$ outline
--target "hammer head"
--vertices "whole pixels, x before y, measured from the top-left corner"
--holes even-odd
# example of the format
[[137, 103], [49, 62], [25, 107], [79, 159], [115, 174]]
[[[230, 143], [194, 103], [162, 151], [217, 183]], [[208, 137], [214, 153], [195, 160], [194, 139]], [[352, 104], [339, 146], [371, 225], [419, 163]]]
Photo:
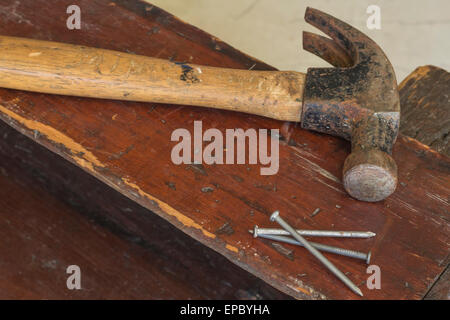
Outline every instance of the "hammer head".
[[307, 8], [304, 19], [331, 37], [331, 39], [307, 32], [303, 33], [303, 48], [317, 55], [332, 64], [336, 68], [308, 68], [304, 92], [301, 124], [303, 128], [339, 136], [351, 141], [352, 152], [345, 161], [343, 172], [344, 187], [351, 196], [364, 201], [378, 201], [387, 197], [395, 190], [397, 183], [397, 168], [395, 162], [390, 155], [398, 133], [400, 114], [400, 105], [395, 74], [392, 65], [378, 45], [364, 34], [347, 24], [318, 10]]

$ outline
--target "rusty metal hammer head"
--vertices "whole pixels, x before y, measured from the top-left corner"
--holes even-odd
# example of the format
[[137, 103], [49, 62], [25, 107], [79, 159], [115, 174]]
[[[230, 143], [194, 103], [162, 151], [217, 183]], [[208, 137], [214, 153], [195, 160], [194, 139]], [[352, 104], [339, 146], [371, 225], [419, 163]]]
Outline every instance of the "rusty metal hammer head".
[[395, 74], [392, 65], [378, 45], [364, 34], [347, 24], [318, 10], [307, 8], [304, 19], [331, 37], [331, 39], [307, 32], [303, 34], [303, 48], [317, 55], [332, 64], [336, 68], [309, 68], [306, 76], [301, 123], [304, 128], [342, 137], [351, 141], [352, 151], [345, 162], [343, 172], [344, 187], [351, 196], [363, 201], [378, 201], [387, 197], [395, 190], [397, 182], [397, 168], [394, 160], [390, 155], [398, 133], [400, 114], [400, 105]]

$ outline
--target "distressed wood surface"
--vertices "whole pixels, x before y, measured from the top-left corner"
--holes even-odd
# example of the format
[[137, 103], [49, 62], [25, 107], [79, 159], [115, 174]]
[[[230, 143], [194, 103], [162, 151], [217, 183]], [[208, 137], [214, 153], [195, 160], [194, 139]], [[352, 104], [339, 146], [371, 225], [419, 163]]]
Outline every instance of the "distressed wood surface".
[[[0, 244], [0, 299], [285, 299], [289, 297], [230, 262], [222, 256], [193, 239], [131, 200], [112, 189], [79, 168], [26, 137], [2, 122], [0, 126], [0, 213], [1, 220], [0, 233], [2, 240]], [[81, 271], [81, 290], [68, 290], [66, 284], [68, 276], [65, 269], [70, 265], [78, 265]]]
[[450, 269], [448, 265], [446, 269], [430, 290], [425, 296], [425, 300], [450, 300]]
[[[401, 101], [401, 122], [400, 131], [404, 134], [412, 137], [429, 146], [433, 149], [448, 156], [450, 155], [449, 133], [450, 129], [450, 73], [438, 67], [429, 65], [419, 67], [401, 82], [399, 86]], [[447, 267], [426, 295], [425, 299], [433, 300], [438, 299], [450, 300], [450, 276], [449, 265]]]
[[400, 131], [406, 135], [416, 139], [443, 154], [450, 156], [450, 73], [440, 68], [432, 66], [422, 66], [417, 69], [401, 82], [399, 86], [401, 94], [401, 124]]
[[[364, 240], [322, 240], [328, 244], [364, 251], [372, 250], [372, 263], [380, 266], [382, 273], [382, 290], [368, 290], [365, 286], [367, 277], [365, 264], [351, 259], [329, 255], [329, 259], [359, 285], [368, 299], [423, 298], [448, 264], [449, 242], [448, 204], [450, 163], [448, 158], [411, 138], [400, 136], [393, 152], [399, 168], [399, 187], [391, 197], [380, 203], [364, 203], [351, 199], [345, 192], [340, 181], [342, 164], [351, 146], [341, 139], [300, 130], [295, 124], [224, 111], [156, 104], [110, 101], [49, 95], [2, 89], [0, 93], [0, 118], [24, 134], [75, 164], [134, 201], [151, 210], [190, 236], [220, 253], [236, 264], [284, 292], [296, 298], [357, 298], [302, 248], [286, 245], [282, 255], [270, 242], [252, 238], [247, 231], [255, 225], [274, 226], [267, 217], [276, 209], [293, 225], [299, 228], [350, 230], [370, 230], [378, 234], [375, 238]], [[7, 2], [0, 1], [0, 17], [8, 17], [0, 23], [0, 34], [73, 43], [195, 63], [243, 69], [268, 70], [272, 68], [233, 49], [222, 42], [148, 4], [130, 1], [76, 1], [83, 10], [82, 30], [72, 31], [65, 29], [65, 8], [74, 1]], [[277, 175], [260, 176], [260, 165], [173, 165], [170, 156], [174, 143], [170, 141], [171, 133], [178, 128], [185, 128], [192, 132], [194, 120], [203, 120], [203, 129], [216, 128], [223, 132], [228, 128], [280, 128], [280, 166]], [[315, 208], [321, 208], [320, 214], [310, 217]]]

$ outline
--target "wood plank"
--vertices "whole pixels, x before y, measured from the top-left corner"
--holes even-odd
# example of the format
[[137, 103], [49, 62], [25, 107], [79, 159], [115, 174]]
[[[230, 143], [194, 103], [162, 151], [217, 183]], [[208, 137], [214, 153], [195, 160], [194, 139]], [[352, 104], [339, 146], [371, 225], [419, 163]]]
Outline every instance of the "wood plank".
[[[449, 140], [448, 135], [450, 127], [450, 113], [448, 96], [450, 96], [450, 74], [446, 71], [440, 68], [428, 65], [419, 67], [400, 83], [399, 87], [402, 110], [400, 130], [403, 134], [412, 136], [416, 139], [442, 154], [449, 155]], [[424, 298], [429, 300], [446, 299], [450, 299], [450, 281], [449, 263], [447, 258], [445, 271], [438, 277]]]
[[[296, 298], [356, 298], [303, 249], [285, 246], [294, 251], [292, 260], [278, 253], [269, 243], [252, 238], [246, 231], [254, 225], [269, 226], [268, 215], [275, 210], [280, 210], [283, 216], [294, 225], [301, 228], [368, 230], [377, 232], [377, 237], [365, 240], [326, 240], [329, 244], [361, 250], [372, 250], [374, 263], [382, 269], [382, 290], [365, 289], [366, 266], [358, 261], [330, 256], [331, 260], [361, 287], [367, 299], [421, 299], [445, 268], [449, 237], [448, 209], [449, 205], [449, 158], [414, 140], [401, 135], [393, 151], [399, 168], [399, 189], [388, 199], [379, 203], [364, 203], [351, 199], [345, 192], [340, 181], [343, 162], [349, 151], [349, 144], [343, 140], [302, 130], [292, 124], [224, 111], [203, 110], [199, 108], [51, 96], [10, 90], [0, 90], [0, 117], [8, 124], [75, 164], [136, 202], [151, 210], [197, 240], [217, 251], [241, 267]], [[214, 37], [185, 24], [159, 9], [140, 1], [76, 1], [84, 9], [82, 29], [74, 32], [64, 28], [65, 16], [61, 14], [72, 1], [18, 3], [15, 9], [21, 15], [0, 25], [1, 34], [81, 44], [215, 66], [261, 69], [273, 69], [233, 49]], [[280, 129], [280, 169], [276, 176], [260, 176], [260, 165], [173, 165], [170, 156], [172, 147], [171, 134], [176, 128], [185, 128], [192, 132], [194, 120], [203, 120], [203, 129], [216, 128], [223, 132], [228, 128], [267, 128]], [[321, 207], [321, 213], [311, 219], [310, 213]]]
[[426, 295], [424, 300], [450, 300], [450, 266], [449, 268], [448, 264], [446, 269]]
[[[44, 190], [36, 188], [10, 177], [11, 172], [3, 166], [0, 178], [0, 213], [4, 222], [0, 228], [2, 261], [0, 265], [0, 299], [96, 299], [129, 298], [133, 299], [148, 298], [157, 299], [200, 298], [205, 296], [187, 283], [165, 272], [160, 261], [155, 261], [144, 249], [130, 243], [104, 230], [98, 230], [99, 226], [85, 219], [80, 219], [79, 213], [48, 194]], [[81, 278], [82, 290], [69, 290], [65, 284], [69, 276], [65, 271], [69, 265], [78, 265], [81, 270]]]
[[401, 97], [401, 124], [400, 129], [403, 134], [411, 137], [429, 146], [435, 150], [448, 156], [450, 155], [450, 138], [449, 134], [450, 128], [450, 73], [440, 68], [432, 66], [422, 66], [417, 69], [401, 82], [399, 86]]
[[[2, 222], [0, 226], [0, 257], [0, 299], [284, 299], [288, 297], [230, 262], [222, 256], [191, 238], [136, 203], [110, 188], [77, 167], [24, 136], [2, 122], [0, 128], [0, 212]], [[82, 290], [68, 290], [66, 286], [67, 277], [66, 268], [74, 264], [80, 266]]]
[[[449, 154], [449, 139], [448, 135], [450, 127], [450, 113], [448, 96], [450, 96], [450, 74], [446, 71], [440, 68], [428, 65], [419, 67], [400, 83], [399, 87], [402, 110], [401, 119], [401, 132], [406, 135], [412, 136], [416, 139], [437, 151], [448, 156]], [[449, 263], [447, 262], [447, 267], [432, 286], [424, 298], [429, 300], [444, 299], [450, 299], [450, 280]]]

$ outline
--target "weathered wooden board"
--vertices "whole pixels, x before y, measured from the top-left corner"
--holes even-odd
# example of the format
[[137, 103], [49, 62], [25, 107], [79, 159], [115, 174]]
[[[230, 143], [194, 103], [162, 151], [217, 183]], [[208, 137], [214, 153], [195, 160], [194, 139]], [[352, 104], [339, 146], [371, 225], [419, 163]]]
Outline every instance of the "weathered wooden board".
[[399, 86], [401, 93], [401, 132], [406, 135], [416, 139], [443, 154], [450, 156], [450, 73], [440, 68], [432, 66], [423, 66], [416, 69], [413, 73], [403, 80]]
[[[225, 258], [177, 229], [160, 218], [60, 157], [1, 122], [0, 129], [0, 238], [0, 299], [285, 299], [289, 297], [230, 262]], [[81, 290], [69, 290], [65, 284], [69, 275], [65, 272], [69, 265], [79, 265], [81, 272]]]
[[[354, 201], [345, 192], [340, 181], [343, 162], [349, 151], [349, 144], [340, 139], [301, 130], [296, 125], [236, 113], [179, 106], [121, 102], [27, 93], [13, 90], [0, 90], [0, 118], [16, 129], [75, 164], [136, 202], [156, 213], [197, 240], [219, 252], [241, 267], [296, 298], [356, 298], [353, 294], [301, 248], [286, 246], [292, 253], [286, 256], [278, 253], [269, 242], [253, 239], [246, 231], [255, 225], [272, 226], [267, 216], [276, 209], [296, 227], [320, 229], [370, 230], [378, 233], [376, 238], [365, 240], [325, 240], [329, 244], [365, 251], [372, 248], [372, 263], [380, 266], [382, 273], [382, 290], [368, 290], [365, 286], [366, 266], [360, 261], [328, 255], [332, 261], [360, 286], [367, 298], [422, 298], [448, 265], [450, 165], [449, 159], [411, 138], [400, 136], [393, 152], [399, 168], [399, 187], [395, 194], [385, 201], [373, 204]], [[1, 30], [2, 34], [74, 43], [208, 65], [239, 68], [272, 69], [268, 66], [240, 53], [220, 41], [148, 4], [131, 1], [18, 1], [11, 5], [6, 1], [0, 1]], [[280, 166], [278, 174], [271, 176], [260, 176], [260, 165], [173, 165], [170, 156], [174, 143], [169, 140], [175, 128], [185, 128], [192, 132], [194, 120], [202, 120], [204, 129], [217, 128], [223, 132], [228, 128], [280, 128], [282, 135], [280, 139]], [[65, 29], [65, 8], [74, 2], [83, 8], [82, 30], [72, 31]], [[309, 217], [316, 207], [322, 210], [317, 216]]]
[[446, 269], [430, 290], [425, 297], [426, 300], [450, 300], [450, 269], [448, 265]]

